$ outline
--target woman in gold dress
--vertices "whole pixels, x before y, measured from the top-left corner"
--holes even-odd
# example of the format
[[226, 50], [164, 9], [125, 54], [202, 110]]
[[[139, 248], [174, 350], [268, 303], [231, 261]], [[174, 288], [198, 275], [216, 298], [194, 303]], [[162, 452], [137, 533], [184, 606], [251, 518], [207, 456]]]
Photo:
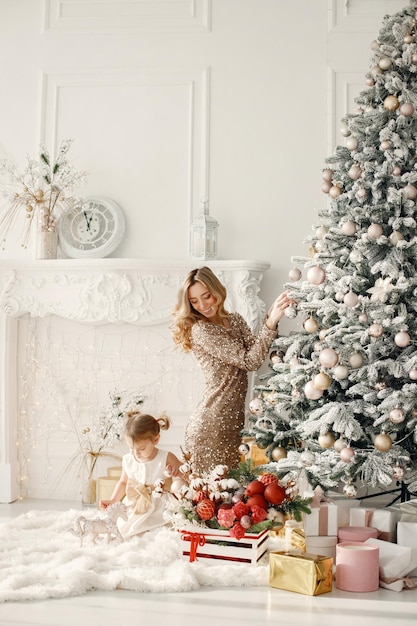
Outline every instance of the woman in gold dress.
[[245, 416], [245, 402], [248, 383], [247, 372], [259, 369], [265, 359], [272, 342], [276, 338], [278, 322], [283, 317], [285, 310], [291, 303], [285, 291], [274, 301], [257, 336], [253, 335], [246, 322], [240, 314], [227, 312], [224, 307], [226, 296], [226, 289], [209, 267], [202, 267], [189, 272], [180, 288], [171, 326], [174, 341], [185, 351], [192, 351], [200, 365], [205, 377], [205, 386], [202, 398], [187, 425], [185, 435], [185, 451], [189, 454], [193, 470], [205, 473], [220, 463], [234, 468], [239, 462], [239, 448]]

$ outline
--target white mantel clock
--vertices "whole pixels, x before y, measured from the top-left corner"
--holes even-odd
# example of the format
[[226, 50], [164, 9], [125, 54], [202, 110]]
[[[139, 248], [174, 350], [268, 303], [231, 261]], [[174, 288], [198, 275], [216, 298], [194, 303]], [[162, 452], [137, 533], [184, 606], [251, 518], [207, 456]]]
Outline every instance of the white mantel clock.
[[87, 202], [81, 206], [74, 207], [61, 216], [58, 223], [59, 241], [60, 248], [68, 257], [81, 259], [86, 258], [102, 258], [107, 256], [117, 248], [123, 237], [125, 230], [125, 219], [121, 208], [113, 199], [95, 196], [87, 198]]

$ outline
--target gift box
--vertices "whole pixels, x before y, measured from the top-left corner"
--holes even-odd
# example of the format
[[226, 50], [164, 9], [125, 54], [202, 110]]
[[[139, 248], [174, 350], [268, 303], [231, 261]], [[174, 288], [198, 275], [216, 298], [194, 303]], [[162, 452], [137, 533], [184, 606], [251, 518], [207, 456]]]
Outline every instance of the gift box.
[[396, 541], [396, 528], [399, 515], [397, 510], [391, 509], [379, 509], [373, 508], [355, 507], [350, 510], [350, 526], [358, 526], [371, 527], [377, 529], [378, 533], [378, 538], [385, 541], [394, 542]]
[[336, 545], [338, 541], [338, 536], [306, 536], [306, 552], [312, 554], [318, 554], [322, 556], [332, 557], [334, 563], [336, 560]]
[[340, 542], [363, 542], [370, 538], [378, 538], [378, 533], [377, 529], [371, 527], [357, 526], [346, 526], [338, 529], [338, 538]]
[[332, 591], [333, 569], [333, 559], [325, 556], [305, 553], [303, 554], [295, 554], [280, 551], [278, 552], [271, 552], [269, 556], [269, 585], [275, 588], [299, 593], [312, 596], [323, 594]]
[[302, 524], [293, 520], [287, 520], [284, 526], [275, 533], [277, 537], [285, 541], [285, 550], [297, 550], [300, 552], [306, 552], [306, 542], [305, 533]]
[[[417, 516], [416, 518], [416, 522], [407, 522], [399, 521], [397, 525], [397, 545], [404, 546], [413, 548], [417, 548]], [[409, 575], [415, 577], [417, 576], [417, 568], [409, 572]]]
[[405, 587], [409, 587], [413, 584], [409, 581], [410, 574], [417, 566], [417, 548], [407, 547], [377, 539], [368, 539], [364, 544], [376, 545], [379, 549], [379, 566], [380, 586], [396, 591], [400, 591]]
[[402, 522], [408, 522], [417, 523], [417, 499], [413, 499], [406, 502], [401, 503], [397, 505], [392, 506], [391, 508], [397, 510], [398, 520]]
[[360, 500], [353, 498], [346, 498], [344, 495], [337, 492], [329, 491], [328, 494], [329, 501], [333, 502], [336, 505], [338, 513], [338, 528], [348, 526], [350, 522], [350, 512], [351, 508], [357, 507], [361, 504]]
[[336, 548], [336, 574], [335, 578], [336, 586], [339, 589], [351, 592], [369, 592], [376, 591], [379, 586], [379, 550], [378, 546], [366, 544], [362, 542], [346, 542], [344, 543], [339, 543]]
[[202, 529], [197, 531], [181, 530], [182, 548], [182, 557], [192, 562], [196, 560], [201, 561], [215, 563], [222, 563], [238, 562], [256, 565], [267, 550], [267, 546], [269, 535], [268, 529], [262, 531], [256, 534], [248, 533], [238, 540], [231, 536], [228, 530]]
[[306, 536], [337, 536], [338, 526], [338, 508], [333, 502], [320, 502], [319, 507], [311, 505], [311, 514], [303, 514], [303, 523]]

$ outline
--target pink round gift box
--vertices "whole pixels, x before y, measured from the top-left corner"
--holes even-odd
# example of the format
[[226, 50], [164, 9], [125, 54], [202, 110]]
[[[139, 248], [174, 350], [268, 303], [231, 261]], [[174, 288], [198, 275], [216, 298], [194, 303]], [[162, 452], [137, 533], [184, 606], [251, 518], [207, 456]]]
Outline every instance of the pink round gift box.
[[337, 588], [343, 590], [353, 592], [370, 592], [378, 590], [379, 586], [379, 550], [378, 546], [362, 543], [364, 542], [346, 542], [340, 543], [336, 546], [336, 570], [335, 583]]
[[364, 527], [346, 526], [338, 529], [338, 536], [339, 542], [349, 541], [350, 542], [363, 542], [370, 538], [377, 538], [378, 533], [377, 529], [369, 527]]

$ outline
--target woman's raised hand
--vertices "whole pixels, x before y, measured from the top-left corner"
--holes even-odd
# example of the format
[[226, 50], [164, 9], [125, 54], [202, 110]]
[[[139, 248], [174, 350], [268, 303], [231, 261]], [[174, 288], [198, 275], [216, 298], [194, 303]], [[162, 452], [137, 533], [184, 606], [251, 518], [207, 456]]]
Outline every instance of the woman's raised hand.
[[266, 322], [267, 327], [272, 330], [276, 329], [279, 322], [285, 314], [285, 310], [293, 303], [288, 297], [288, 292], [284, 292], [278, 296], [271, 306], [268, 312]]

